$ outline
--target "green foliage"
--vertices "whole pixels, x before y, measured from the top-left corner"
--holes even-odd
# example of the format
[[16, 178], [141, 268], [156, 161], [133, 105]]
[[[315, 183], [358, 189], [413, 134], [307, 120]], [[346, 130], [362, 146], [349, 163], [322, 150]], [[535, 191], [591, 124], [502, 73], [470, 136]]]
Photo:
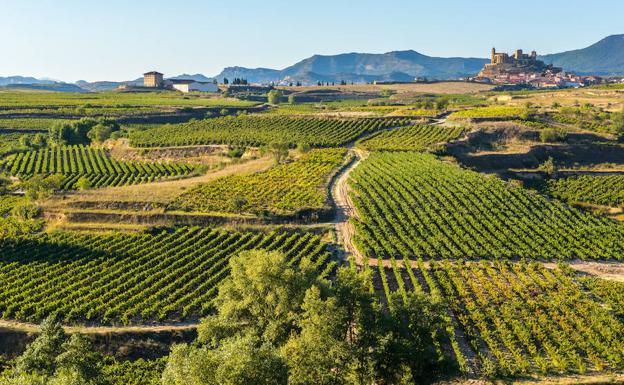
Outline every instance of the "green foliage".
[[232, 273], [224, 283], [215, 302], [218, 313], [205, 319], [199, 327], [199, 336], [196, 346], [180, 345], [175, 347], [163, 375], [163, 385], [192, 384], [220, 384], [269, 383], [301, 385], [310, 384], [350, 384], [397, 383], [397, 379], [421, 380], [435, 372], [437, 352], [429, 346], [435, 331], [442, 326], [443, 309], [425, 295], [408, 296], [405, 307], [397, 308], [397, 312], [387, 314], [377, 304], [377, 300], [370, 290], [370, 275], [349, 269], [338, 269], [334, 283], [318, 279], [315, 272], [305, 260], [298, 268], [290, 265], [281, 253], [251, 252], [230, 259]]
[[54, 179], [59, 181], [54, 190], [65, 190], [86, 187], [86, 182], [78, 186], [77, 181], [87, 179], [91, 187], [117, 186], [149, 182], [160, 179], [187, 176], [194, 171], [194, 166], [182, 163], [156, 163], [125, 161], [119, 161], [111, 157], [109, 152], [102, 148], [79, 146], [59, 146], [49, 149], [43, 149], [16, 154], [7, 160], [3, 167], [8, 173], [26, 180], [24, 184], [27, 189], [43, 180]]
[[272, 143], [285, 143], [293, 147], [299, 143], [307, 143], [312, 146], [321, 147], [338, 146], [354, 140], [364, 134], [384, 129], [408, 124], [410, 120], [397, 118], [389, 119], [368, 118], [354, 119], [341, 119], [259, 115], [242, 115], [235, 117], [225, 117], [201, 120], [175, 125], [162, 125], [147, 129], [132, 131], [129, 136], [132, 147], [147, 147], [211, 144], [226, 144], [240, 146], [260, 146]]
[[84, 337], [78, 334], [67, 336], [62, 327], [53, 317], [48, 317], [41, 325], [38, 337], [29, 345], [24, 353], [16, 359], [15, 366], [6, 376], [6, 381], [0, 378], [0, 383], [4, 385], [42, 384], [51, 385], [91, 385], [102, 384], [100, 363], [102, 358], [97, 354], [93, 352], [89, 341]]
[[[146, 233], [112, 233], [50, 232], [34, 235], [0, 237], [0, 308], [3, 318], [37, 323], [50, 314], [58, 314], [60, 320], [75, 324], [94, 323], [107, 324], [159, 322], [174, 322], [197, 319], [212, 312], [211, 302], [216, 296], [220, 282], [229, 274], [229, 258], [246, 250], [283, 250], [292, 264], [296, 264], [305, 257], [314, 261], [314, 267], [322, 272], [333, 267], [329, 262], [330, 255], [319, 235], [275, 231], [267, 234], [259, 232], [231, 232], [206, 228], [181, 228], [174, 230]], [[18, 260], [21, 267], [12, 268]]]
[[454, 112], [450, 116], [450, 118], [521, 118], [522, 116], [526, 117], [530, 110], [524, 107], [504, 106], [490, 106], [488, 107], [482, 107]]
[[389, 131], [383, 131], [360, 144], [364, 148], [371, 151], [381, 150], [402, 151], [422, 151], [433, 145], [447, 142], [460, 136], [463, 131], [462, 127], [447, 127], [428, 125], [416, 125], [399, 128]]
[[261, 213], [267, 211], [278, 214], [291, 214], [299, 210], [308, 209], [321, 209], [327, 206], [327, 193], [325, 187], [328, 183], [328, 176], [343, 163], [345, 149], [317, 149], [305, 154], [299, 159], [293, 162], [279, 165], [263, 172], [246, 175], [235, 175], [217, 179], [197, 186], [184, 193], [170, 204], [170, 208], [191, 211], [211, 212], [212, 211]]
[[56, 123], [49, 128], [49, 137], [52, 143], [56, 145], [75, 144], [87, 144], [91, 141], [102, 142], [107, 139], [113, 131], [119, 130], [119, 125], [113, 120], [101, 118], [97, 119], [89, 118], [82, 118], [81, 120], [62, 123]]
[[104, 365], [102, 370], [108, 384], [106, 385], [160, 385], [162, 373], [166, 364], [166, 358], [158, 358], [160, 359], [148, 360], [140, 359], [132, 361], [109, 362]]
[[11, 215], [19, 220], [25, 221], [34, 219], [40, 215], [41, 211], [40, 207], [33, 203], [27, 202], [18, 202], [11, 210]]
[[91, 188], [92, 186], [92, 184], [90, 180], [85, 176], [81, 176], [76, 182], [75, 187], [76, 189], [81, 190], [87, 190]]
[[608, 175], [604, 176], [583, 175], [577, 176], [553, 179], [549, 180], [546, 187], [546, 192], [551, 195], [559, 199], [572, 203], [577, 203], [582, 202], [613, 207], [624, 207], [624, 179], [624, 175]]
[[497, 178], [466, 170], [441, 161], [430, 155], [413, 153], [372, 153], [351, 175], [352, 196], [360, 219], [355, 221], [357, 245], [366, 256], [387, 258], [398, 256], [413, 258], [540, 258], [621, 259], [624, 247], [621, 241], [624, 231], [624, 226], [607, 219], [588, 214], [563, 204], [509, 185]]
[[24, 190], [27, 197], [34, 200], [43, 199], [60, 190], [63, 184], [65, 179], [62, 175], [54, 174], [47, 176], [40, 174], [38, 174], [21, 183], [21, 188]]
[[269, 104], [273, 104], [275, 105], [279, 104], [283, 95], [281, 91], [276, 89], [273, 89], [267, 93], [267, 99]]
[[553, 143], [554, 142], [565, 142], [568, 136], [567, 132], [561, 129], [553, 128], [546, 128], [541, 130], [539, 135], [540, 141], [545, 142]]

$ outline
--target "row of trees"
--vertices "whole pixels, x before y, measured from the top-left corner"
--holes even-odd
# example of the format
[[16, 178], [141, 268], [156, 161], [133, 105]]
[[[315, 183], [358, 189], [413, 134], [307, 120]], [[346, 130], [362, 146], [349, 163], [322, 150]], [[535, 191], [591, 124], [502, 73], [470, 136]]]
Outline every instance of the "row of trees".
[[70, 122], [56, 123], [49, 128], [49, 141], [53, 144], [59, 145], [72, 144], [88, 144], [92, 142], [101, 143], [110, 138], [112, 133], [120, 129], [119, 125], [115, 120], [100, 118], [101, 119], [85, 118], [79, 119], [81, 120]]

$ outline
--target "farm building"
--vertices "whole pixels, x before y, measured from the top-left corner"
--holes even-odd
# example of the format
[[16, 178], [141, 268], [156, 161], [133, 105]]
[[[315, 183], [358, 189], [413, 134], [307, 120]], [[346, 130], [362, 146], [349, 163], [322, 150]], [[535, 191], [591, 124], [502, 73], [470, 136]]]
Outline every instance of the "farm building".
[[144, 79], [143, 83], [144, 87], [156, 88], [160, 88], [164, 85], [164, 81], [163, 74], [155, 71], [151, 71], [143, 74]]
[[185, 93], [196, 91], [203, 92], [218, 92], [219, 90], [218, 86], [211, 82], [201, 82], [190, 79], [178, 79], [174, 80], [168, 80], [168, 83], [170, 83], [172, 88]]

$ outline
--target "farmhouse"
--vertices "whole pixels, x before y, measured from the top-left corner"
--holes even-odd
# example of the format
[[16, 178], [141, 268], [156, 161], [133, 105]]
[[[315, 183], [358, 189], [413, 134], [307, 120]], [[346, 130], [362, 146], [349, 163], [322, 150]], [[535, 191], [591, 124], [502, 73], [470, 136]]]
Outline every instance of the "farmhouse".
[[155, 88], [159, 88], [163, 87], [164, 83], [164, 79], [163, 74], [155, 71], [151, 71], [143, 74], [144, 80], [143, 78], [144, 87]]
[[195, 91], [204, 92], [218, 92], [219, 90], [218, 86], [211, 82], [201, 82], [190, 79], [176, 79], [174, 80], [168, 80], [167, 83], [171, 85], [171, 87], [179, 91], [186, 93]]

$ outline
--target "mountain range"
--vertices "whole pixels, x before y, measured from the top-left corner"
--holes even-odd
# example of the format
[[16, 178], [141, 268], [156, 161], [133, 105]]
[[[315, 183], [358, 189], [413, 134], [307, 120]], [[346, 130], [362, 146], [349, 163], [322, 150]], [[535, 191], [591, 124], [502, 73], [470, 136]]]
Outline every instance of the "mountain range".
[[[405, 50], [380, 54], [360, 53], [349, 53], [334, 55], [315, 55], [283, 69], [232, 67], [228, 67], [215, 77], [209, 77], [202, 74], [182, 74], [168, 79], [191, 79], [208, 82], [216, 78], [221, 82], [225, 79], [243, 78], [252, 83], [261, 83], [300, 82], [304, 84], [315, 84], [319, 82], [335, 82], [362, 83], [376, 81], [410, 81], [420, 77], [444, 80], [474, 76], [490, 60], [485, 58], [439, 57], [431, 57], [412, 50]], [[548, 63], [582, 75], [624, 76], [624, 34], [609, 36], [586, 48], [538, 57]], [[142, 84], [142, 78], [123, 82], [114, 82], [104, 81], [92, 82], [80, 81], [70, 84], [47, 79], [36, 79], [31, 77], [11, 76], [0, 79], [0, 86], [11, 87], [25, 87], [41, 89], [97, 91], [102, 91], [114, 89], [123, 84]]]

